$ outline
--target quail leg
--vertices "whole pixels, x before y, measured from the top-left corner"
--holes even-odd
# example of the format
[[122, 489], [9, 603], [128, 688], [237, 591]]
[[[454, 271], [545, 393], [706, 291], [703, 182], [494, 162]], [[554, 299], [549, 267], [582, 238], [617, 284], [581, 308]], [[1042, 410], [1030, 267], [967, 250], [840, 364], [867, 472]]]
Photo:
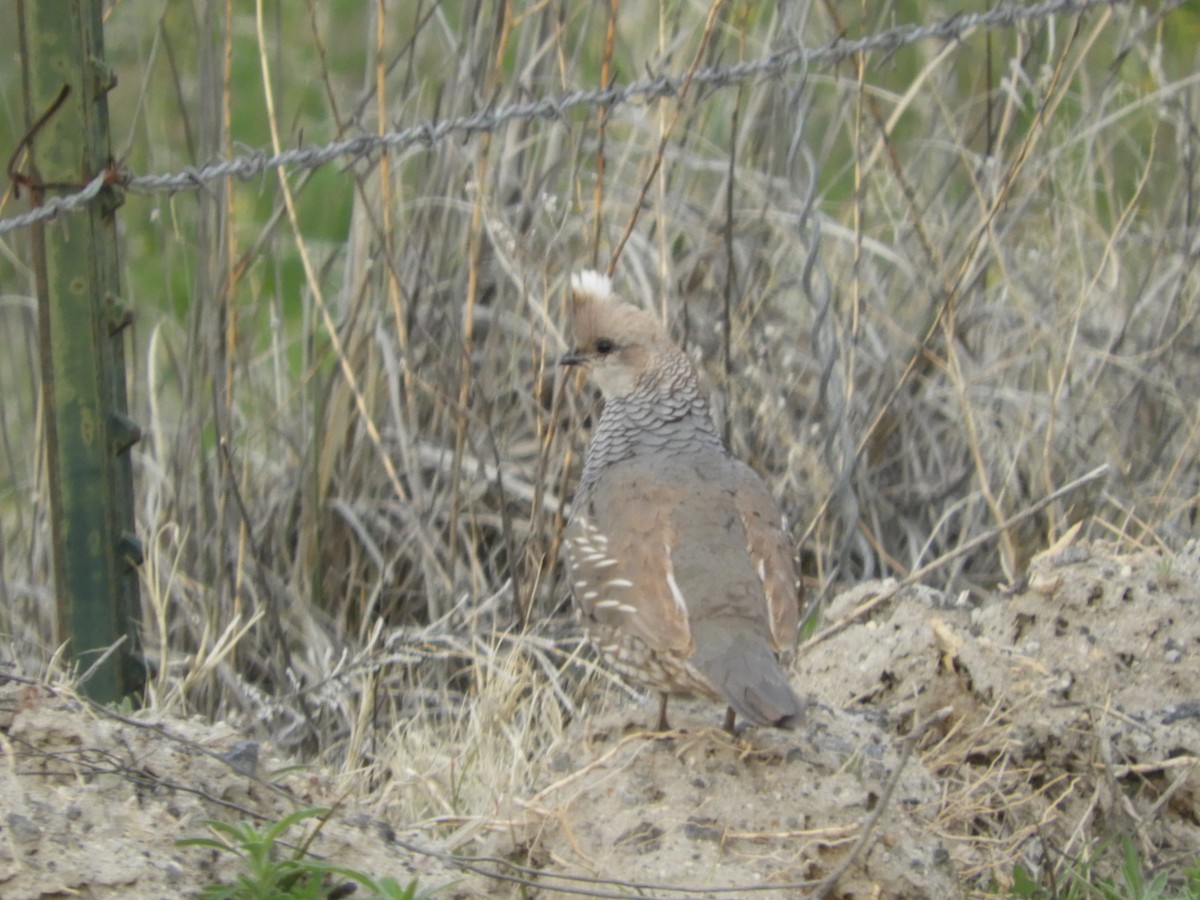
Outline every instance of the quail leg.
[[659, 732], [665, 732], [670, 730], [667, 713], [669, 695], [665, 692], [660, 694], [660, 702], [659, 715], [657, 727]]

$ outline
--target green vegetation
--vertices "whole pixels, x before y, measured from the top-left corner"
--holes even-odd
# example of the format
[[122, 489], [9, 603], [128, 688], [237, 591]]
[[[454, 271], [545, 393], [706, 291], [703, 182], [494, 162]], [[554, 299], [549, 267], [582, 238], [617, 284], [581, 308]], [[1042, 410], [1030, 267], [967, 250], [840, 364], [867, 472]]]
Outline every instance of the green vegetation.
[[216, 884], [205, 887], [200, 896], [208, 900], [327, 900], [351, 895], [345, 888], [345, 881], [363, 888], [370, 893], [353, 892], [353, 897], [365, 900], [420, 900], [431, 895], [417, 892], [417, 878], [403, 886], [392, 877], [376, 879], [351, 868], [317, 860], [307, 854], [306, 845], [296, 848], [286, 855], [281, 841], [288, 830], [307, 819], [322, 819], [330, 813], [329, 809], [310, 808], [299, 810], [263, 828], [244, 823], [232, 824], [215, 821], [206, 823], [218, 837], [185, 839], [178, 842], [181, 847], [205, 847], [236, 855], [241, 861], [243, 870], [232, 884]]
[[[1013, 882], [1007, 896], [1037, 900], [1195, 900], [1200, 897], [1200, 859], [1190, 868], [1177, 875], [1163, 871], [1148, 877], [1136, 847], [1129, 838], [1123, 837], [1119, 843], [1122, 859], [1118, 872], [1112, 876], [1100, 876], [1091, 861], [1085, 861], [1063, 871], [1049, 886], [1034, 877], [1019, 863], [1013, 870]], [[1105, 856], [1103, 846], [1097, 856]]]

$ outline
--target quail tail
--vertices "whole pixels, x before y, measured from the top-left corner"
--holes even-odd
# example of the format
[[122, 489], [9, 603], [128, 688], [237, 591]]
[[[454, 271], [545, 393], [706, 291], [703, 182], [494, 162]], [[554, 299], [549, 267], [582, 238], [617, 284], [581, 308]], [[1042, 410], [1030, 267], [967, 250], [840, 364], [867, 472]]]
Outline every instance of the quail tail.
[[791, 729], [803, 724], [804, 708], [788, 681], [785, 671], [764, 641], [752, 637], [735, 635], [732, 639], [725, 640], [716, 652], [706, 653], [699, 649], [691, 661], [723, 695], [731, 710], [745, 721], [755, 725]]

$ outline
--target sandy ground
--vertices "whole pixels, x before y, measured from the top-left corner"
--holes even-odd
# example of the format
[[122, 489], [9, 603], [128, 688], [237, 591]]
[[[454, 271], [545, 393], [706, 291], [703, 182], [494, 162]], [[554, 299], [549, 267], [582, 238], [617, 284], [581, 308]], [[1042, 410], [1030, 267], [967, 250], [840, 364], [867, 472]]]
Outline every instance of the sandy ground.
[[1085, 855], [1103, 836], [1128, 835], [1147, 866], [1184, 867], [1200, 847], [1200, 549], [1169, 556], [1076, 543], [1042, 554], [1019, 586], [985, 597], [948, 597], [922, 586], [893, 592], [885, 582], [862, 585], [834, 601], [823, 621], [846, 624], [802, 653], [793, 682], [812, 702], [806, 724], [794, 732], [750, 730], [734, 737], [719, 730], [723, 711], [705, 703], [672, 703], [673, 733], [648, 734], [657, 706], [627, 703], [573, 723], [527, 796], [508, 798], [489, 821], [452, 841], [435, 830], [409, 830], [342, 803], [346, 782], [311, 767], [292, 768], [226, 725], [141, 713], [125, 718], [86, 706], [67, 691], [0, 674], [0, 895], [9, 900], [48, 897], [185, 897], [235, 873], [228, 856], [175, 842], [207, 834], [204, 820], [243, 821], [257, 814], [277, 819], [302, 806], [337, 806], [309, 850], [339, 864], [440, 890], [436, 897], [559, 896], [570, 890], [604, 896], [679, 897], [704, 889], [727, 888], [721, 896], [796, 897], [836, 875], [829, 897], [953, 897], [1007, 882], [1017, 862], [1034, 875]]

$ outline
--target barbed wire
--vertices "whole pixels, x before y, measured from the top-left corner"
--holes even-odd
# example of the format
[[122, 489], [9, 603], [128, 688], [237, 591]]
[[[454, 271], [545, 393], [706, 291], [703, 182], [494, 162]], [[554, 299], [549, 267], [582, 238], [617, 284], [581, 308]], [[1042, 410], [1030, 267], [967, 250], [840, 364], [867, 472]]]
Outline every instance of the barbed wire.
[[[210, 182], [231, 177], [247, 179], [278, 168], [313, 169], [342, 158], [358, 159], [376, 152], [399, 150], [415, 144], [434, 145], [451, 136], [491, 132], [515, 120], [560, 119], [577, 107], [607, 108], [675, 96], [682, 87], [686, 76], [661, 75], [620, 86], [572, 91], [556, 97], [507, 105], [490, 111], [438, 121], [428, 121], [382, 134], [363, 135], [323, 145], [292, 149], [275, 154], [260, 151], [173, 173], [139, 176], [103, 171], [79, 192], [54, 198], [24, 214], [0, 220], [0, 235], [80, 209], [94, 200], [106, 182], [113, 182], [130, 191], [145, 193], [198, 190]], [[956, 14], [929, 25], [904, 25], [862, 38], [847, 40], [840, 38], [815, 49], [798, 46], [757, 59], [729, 66], [701, 68], [692, 74], [691, 83], [720, 89], [760, 77], [777, 77], [802, 64], [834, 64], [857, 54], [879, 52], [890, 54], [907, 45], [930, 39], [957, 41], [976, 29], [1010, 27], [1022, 22], [1065, 15], [1080, 14], [1097, 7], [1129, 6], [1133, 0], [1049, 0], [1029, 5], [1007, 5], [980, 13]], [[1160, 15], [1182, 4], [1185, 0], [1171, 0], [1160, 9]]]

